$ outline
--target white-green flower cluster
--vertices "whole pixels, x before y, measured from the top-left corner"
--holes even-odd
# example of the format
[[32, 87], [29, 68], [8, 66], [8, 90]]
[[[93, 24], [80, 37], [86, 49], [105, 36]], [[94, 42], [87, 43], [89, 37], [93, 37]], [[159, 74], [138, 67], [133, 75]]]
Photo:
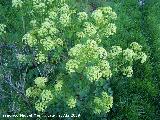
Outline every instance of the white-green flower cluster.
[[70, 21], [70, 16], [66, 13], [63, 14], [62, 13], [59, 19], [62, 26], [63, 25], [65, 27], [69, 25]]
[[99, 80], [101, 77], [110, 78], [112, 75], [112, 73], [110, 69], [110, 66], [108, 62], [109, 61], [103, 60], [101, 62], [100, 61], [98, 65], [100, 66], [94, 66], [88, 67], [86, 73], [88, 78], [91, 82]]
[[97, 66], [92, 66], [87, 68], [87, 73], [86, 71], [88, 79], [92, 82], [93, 81], [99, 80], [102, 76], [102, 74], [101, 69]]
[[48, 103], [53, 99], [53, 96], [50, 90], [43, 90], [40, 96], [41, 96], [41, 100], [39, 100], [35, 103], [35, 107], [37, 111], [41, 112], [45, 112], [43, 111], [48, 107]]
[[44, 13], [46, 8], [47, 8], [47, 5], [52, 5], [53, 4], [55, 0], [32, 0], [33, 4], [33, 7], [36, 12], [37, 12], [37, 11], [41, 13], [41, 12]]
[[47, 58], [45, 54], [40, 51], [36, 56], [35, 60], [36, 60], [37, 63], [42, 63], [47, 61]]
[[133, 71], [132, 66], [129, 66], [123, 69], [123, 75], [127, 76], [128, 77], [132, 77]]
[[117, 14], [113, 11], [111, 7], [103, 7], [99, 8], [101, 9], [105, 17], [105, 19], [109, 19], [116, 20], [117, 18]]
[[53, 96], [50, 90], [43, 90], [41, 94], [42, 102], [48, 102], [52, 100], [53, 98]]
[[130, 45], [131, 49], [135, 51], [139, 51], [138, 52], [142, 50], [142, 46], [140, 45], [136, 42], [132, 42]]
[[46, 51], [51, 51], [49, 50], [55, 49], [55, 43], [52, 39], [52, 38], [48, 36], [48, 37], [45, 38], [47, 39], [43, 39], [42, 38], [41, 43]]
[[38, 32], [39, 35], [43, 37], [51, 35], [49, 36], [53, 36], [56, 35], [59, 31], [56, 27], [55, 23], [53, 22], [55, 21], [53, 21], [48, 18], [47, 17], [43, 23], [42, 23], [41, 27]]
[[146, 62], [147, 58], [147, 55], [145, 53], [141, 52], [140, 57], [141, 55], [141, 63], [142, 63]]
[[93, 11], [91, 16], [95, 21], [95, 22], [99, 24], [106, 25], [110, 22], [108, 21], [116, 20], [117, 16], [118, 15], [114, 12], [113, 11], [111, 7], [103, 7], [99, 8]]
[[85, 37], [86, 36], [84, 32], [77, 32], [76, 34], [79, 39], [80, 37], [80, 39]]
[[33, 87], [29, 87], [26, 91], [26, 96], [28, 97], [32, 97], [32, 91], [35, 89]]
[[45, 51], [51, 51], [51, 50], [56, 48], [57, 46], [57, 48], [61, 46], [62, 48], [63, 44], [63, 40], [61, 38], [57, 38], [56, 40], [56, 38], [52, 38], [50, 36], [46, 37], [46, 38], [41, 40], [41, 44], [42, 44]]
[[38, 40], [34, 38], [31, 34], [32, 33], [27, 33], [23, 36], [22, 41], [23, 41], [27, 44], [32, 47], [35, 45], [36, 45], [37, 41]]
[[108, 95], [106, 92], [102, 92], [101, 96], [99, 97], [95, 97], [93, 101], [92, 108], [93, 108], [93, 112], [96, 114], [104, 113], [108, 113], [112, 107], [113, 103], [113, 97]]
[[21, 8], [23, 3], [22, 0], [12, 0], [12, 7], [16, 7], [16, 8], [20, 7]]
[[69, 60], [66, 64], [66, 69], [67, 69], [69, 73], [77, 72], [81, 72], [84, 71], [88, 79], [92, 82], [96, 80], [98, 80], [102, 77], [106, 77], [107, 78], [111, 77], [112, 74], [110, 68], [108, 61], [106, 60], [107, 58], [107, 51], [102, 47], [98, 47], [96, 41], [92, 40], [86, 40], [88, 41], [84, 44], [78, 44], [74, 46], [74, 47], [70, 49], [69, 54], [72, 59]]
[[99, 63], [100, 69], [101, 69], [102, 77], [109, 78], [112, 76], [112, 72], [110, 68], [109, 62], [105, 60], [101, 60]]
[[26, 91], [26, 96], [29, 97], [36, 97], [40, 95], [42, 91], [40, 88], [34, 87], [29, 87]]
[[78, 15], [78, 19], [79, 21], [83, 21], [88, 19], [88, 14], [85, 12], [79, 12]]
[[46, 3], [50, 5], [56, 0], [46, 0]]
[[117, 27], [116, 26], [114, 23], [109, 23], [104, 30], [103, 33], [106, 37], [109, 37], [110, 35], [114, 35], [116, 32]]
[[60, 38], [58, 38], [55, 40], [56, 46], [63, 46], [63, 44], [64, 44], [62, 39]]
[[132, 42], [130, 45], [131, 49], [135, 52], [136, 56], [135, 54], [135, 60], [141, 59], [141, 63], [144, 63], [146, 61], [147, 57], [147, 55], [143, 52], [142, 51], [142, 46], [140, 45], [136, 42]]
[[34, 19], [30, 21], [30, 25], [33, 27], [36, 27], [37, 25], [37, 21]]
[[[89, 39], [88, 41], [87, 39], [86, 46], [90, 49], [97, 49], [98, 47], [97, 43], [95, 43], [97, 42], [91, 39]], [[98, 50], [99, 50], [99, 49], [98, 48]]]
[[91, 15], [88, 15], [88, 14], [84, 12], [80, 12], [76, 15], [78, 15], [78, 21], [80, 21], [81, 22], [77, 25], [82, 24], [81, 26], [84, 27], [79, 30], [83, 29], [81, 30], [83, 31], [80, 31], [76, 32], [77, 37], [80, 39], [86, 38], [87, 39], [93, 39], [93, 37], [95, 41], [97, 41], [101, 42], [101, 38], [108, 37], [111, 35], [115, 34], [116, 33], [116, 29], [117, 29], [115, 24], [113, 22], [117, 17], [115, 11], [114, 13], [110, 7], [103, 7], [105, 8], [101, 7], [103, 8], [98, 8], [98, 9], [93, 11]]
[[73, 48], [71, 48], [68, 54], [73, 57], [79, 56], [81, 53], [81, 51], [80, 50], [84, 48], [84, 45], [80, 44], [76, 44]]
[[104, 16], [101, 10], [100, 9], [96, 9], [98, 10], [93, 11], [92, 15], [91, 15], [94, 19], [96, 22], [96, 23], [100, 23], [103, 22], [104, 18]]
[[[146, 61], [147, 57], [147, 55], [146, 54], [142, 52], [142, 46], [135, 42], [133, 42], [130, 44], [130, 48], [128, 48], [124, 50], [119, 46], [113, 46], [110, 51], [109, 54], [108, 58], [111, 59], [113, 69], [115, 69], [112, 71], [118, 72], [119, 70], [123, 72], [123, 75], [126, 75], [127, 77], [131, 77], [133, 73], [132, 67], [133, 63], [133, 61], [140, 60], [141, 60], [141, 63], [144, 63]], [[127, 66], [129, 67], [126, 67]]]
[[66, 102], [68, 103], [66, 104], [70, 107], [68, 108], [72, 108], [76, 107], [76, 103], [77, 103], [76, 99], [72, 96], [68, 98]]
[[[89, 59], [91, 60], [94, 59], [92, 60], [99, 59], [106, 59], [107, 53], [107, 52], [104, 48], [100, 47], [98, 47], [98, 43], [97, 45], [96, 41], [92, 40], [88, 39], [90, 40], [87, 40], [85, 44], [78, 44], [74, 46], [74, 47], [70, 49], [69, 54], [71, 57], [75, 57], [75, 59], [79, 60], [83, 60], [85, 61]], [[82, 57], [79, 57], [80, 56]]]
[[122, 48], [119, 46], [112, 46], [109, 54], [109, 57], [114, 58], [122, 53]]
[[37, 77], [34, 81], [36, 82], [34, 83], [38, 86], [36, 87], [43, 88], [45, 87], [45, 83], [48, 81], [47, 78], [43, 77]]
[[58, 81], [55, 85], [54, 87], [56, 92], [60, 92], [62, 89], [64, 83], [63, 80], [58, 80]]
[[[39, 26], [35, 26], [35, 28], [34, 30], [29, 32], [23, 36], [22, 40], [31, 47], [35, 48], [36, 50], [36, 54], [37, 52], [35, 59], [37, 63], [40, 63], [48, 61], [48, 59], [47, 57], [49, 52], [53, 50], [54, 49], [58, 50], [59, 49], [63, 46], [63, 41], [60, 37], [59, 39], [59, 31], [56, 26], [56, 24], [53, 20], [49, 18], [45, 18], [44, 23], [43, 21], [40, 28], [37, 27]], [[59, 53], [60, 55], [60, 52]]]
[[44, 112], [47, 107], [47, 103], [38, 101], [35, 103], [35, 106], [36, 110], [40, 112]]
[[125, 60], [127, 61], [131, 61], [132, 62], [134, 58], [135, 54], [133, 50], [128, 48], [125, 50], [123, 50], [123, 55]]
[[5, 34], [7, 32], [5, 31], [6, 25], [2, 24], [0, 24], [0, 25], [0, 35]]
[[101, 36], [105, 36], [108, 37], [116, 33], [116, 28], [117, 30], [115, 23], [114, 25], [113, 21], [116, 20], [117, 16], [115, 12], [113, 12], [111, 7], [102, 7], [100, 8], [99, 8], [96, 10], [92, 12], [91, 16], [94, 20], [96, 25], [96, 27], [98, 27], [99, 32], [97, 33]]
[[52, 10], [52, 11], [49, 12], [49, 18], [53, 20], [57, 19], [58, 15], [57, 12]]
[[68, 5], [66, 4], [62, 4], [64, 5], [60, 8], [59, 9], [60, 13], [67, 13], [67, 15], [70, 11], [70, 9]]
[[59, 10], [60, 15], [59, 20], [60, 24], [64, 27], [69, 26], [71, 21], [71, 16], [72, 12], [67, 4], [64, 4]]
[[40, 4], [35, 4], [34, 7], [38, 10], [42, 10], [40, 11], [45, 12], [45, 7], [46, 7], [45, 3], [38, 3]]
[[102, 47], [98, 47], [98, 51], [97, 51], [99, 54], [99, 58], [102, 59], [106, 59], [107, 57], [107, 51]]
[[97, 30], [96, 25], [95, 27], [92, 23], [88, 22], [85, 22], [84, 25], [84, 33], [90, 37], [96, 34], [97, 32]]
[[32, 0], [33, 2], [33, 7], [36, 12], [44, 13], [45, 12], [46, 4], [45, 5], [46, 0]]
[[112, 12], [112, 8], [109, 6], [107, 7], [102, 7], [101, 10], [106, 14], [111, 13]]
[[45, 83], [48, 81], [47, 78], [43, 77], [38, 77], [33, 81], [35, 82], [35, 86], [33, 87], [29, 87], [26, 91], [26, 96], [28, 97], [32, 97], [36, 99], [36, 96], [38, 99], [38, 97], [40, 98], [36, 101], [35, 106], [36, 110], [40, 112], [44, 112], [44, 111], [47, 107], [49, 103], [53, 98], [53, 95], [51, 91], [50, 90], [46, 90], [45, 87]]
[[66, 64], [66, 68], [69, 72], [70, 73], [76, 72], [76, 71], [78, 68], [80, 63], [76, 60], [72, 59], [70, 59]]
[[45, 18], [44, 20], [45, 21], [41, 23], [41, 27], [35, 26], [34, 25], [35, 29], [32, 31], [31, 31], [24, 35], [25, 36], [21, 39], [31, 47], [35, 48], [36, 50], [36, 57], [35, 59], [37, 63], [40, 63], [45, 62], [49, 59], [47, 59], [48, 53], [54, 49], [58, 50], [58, 49], [62, 48], [63, 44], [63, 40], [60, 38], [59, 37], [59, 30], [57, 28], [57, 24], [53, 19], [49, 18]]
[[[117, 30], [115, 23], [114, 25], [113, 21], [116, 20], [117, 16], [115, 12], [113, 12], [111, 7], [101, 7], [103, 8], [99, 8], [93, 11], [91, 15], [86, 14], [88, 13], [83, 12], [79, 12], [78, 15], [78, 21], [80, 21], [80, 22], [85, 20], [86, 21], [81, 23], [83, 23], [84, 30], [80, 32], [77, 33], [82, 33], [77, 35], [79, 36], [77, 37], [82, 38], [84, 37], [81, 37], [85, 35], [81, 34], [84, 33], [84, 34], [88, 36], [86, 36], [85, 37], [89, 36], [87, 37], [91, 38], [89, 37], [96, 37], [94, 36], [95, 34], [102, 37], [106, 36], [107, 37], [116, 33], [116, 28]], [[93, 19], [91, 23], [91, 20], [89, 23], [89, 19]]]

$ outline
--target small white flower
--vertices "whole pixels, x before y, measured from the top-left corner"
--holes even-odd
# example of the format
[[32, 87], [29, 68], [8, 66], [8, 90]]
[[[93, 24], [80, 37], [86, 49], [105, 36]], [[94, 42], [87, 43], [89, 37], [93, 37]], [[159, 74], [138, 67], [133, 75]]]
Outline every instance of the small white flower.
[[12, 7], [17, 7], [15, 8], [20, 7], [21, 9], [23, 2], [20, 0], [12, 0]]
[[86, 12], [79, 12], [78, 15], [78, 20], [80, 21], [87, 20], [88, 16]]

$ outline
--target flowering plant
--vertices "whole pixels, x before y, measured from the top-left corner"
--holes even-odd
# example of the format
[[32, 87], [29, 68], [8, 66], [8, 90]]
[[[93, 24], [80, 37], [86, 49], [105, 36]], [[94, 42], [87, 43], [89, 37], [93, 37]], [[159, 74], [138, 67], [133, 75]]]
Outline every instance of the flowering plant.
[[[112, 76], [117, 73], [120, 72], [128, 77], [132, 76], [133, 72], [132, 68], [134, 61], [141, 60], [141, 64], [145, 62], [147, 58], [146, 54], [142, 50], [142, 46], [135, 42], [131, 43], [129, 47], [124, 50], [119, 46], [113, 46], [107, 50], [103, 47], [103, 41], [106, 41], [108, 37], [116, 33], [116, 27], [115, 22], [117, 15], [112, 9], [111, 7], [100, 7], [90, 13], [78, 10], [70, 5], [72, 1], [68, 0], [31, 0], [22, 2], [21, 0], [13, 0], [13, 7], [24, 9], [24, 5], [29, 6], [28, 16], [32, 16], [30, 21], [31, 29], [23, 36], [22, 40], [34, 53], [34, 62], [38, 65], [43, 65], [49, 63], [57, 67], [54, 71], [58, 71], [54, 78], [50, 78], [50, 74], [44, 77], [41, 73], [41, 77], [35, 78], [35, 84], [33, 87], [29, 87], [26, 91], [26, 96], [34, 98], [35, 107], [38, 112], [43, 112], [53, 106], [56, 113], [60, 111], [69, 111], [76, 110], [79, 112], [83, 112], [90, 109], [92, 114], [105, 114], [109, 112], [112, 107], [113, 103], [112, 91], [109, 85], [109, 81]], [[26, 60], [24, 55], [21, 55], [21, 61]], [[4, 27], [1, 28], [3, 32]], [[57, 109], [63, 107], [63, 109]]]

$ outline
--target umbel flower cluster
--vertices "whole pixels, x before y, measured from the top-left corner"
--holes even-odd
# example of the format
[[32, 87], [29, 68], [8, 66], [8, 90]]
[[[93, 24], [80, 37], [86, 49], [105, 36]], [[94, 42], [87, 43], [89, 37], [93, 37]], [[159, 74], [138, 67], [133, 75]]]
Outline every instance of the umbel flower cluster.
[[48, 103], [53, 99], [53, 95], [50, 90], [47, 90], [46, 87], [45, 83], [47, 82], [47, 78], [43, 77], [37, 77], [35, 80], [35, 84], [37, 84], [33, 87], [31, 87], [26, 90], [26, 96], [31, 97], [35, 97], [33, 98], [38, 97], [40, 98], [36, 101], [35, 106], [36, 110], [39, 111], [44, 111], [47, 107]]
[[[116, 27], [114, 22], [117, 17], [116, 13], [113, 11], [111, 7], [102, 7], [98, 8], [90, 13], [83, 12], [78, 10], [70, 5], [70, 0], [30, 0], [32, 4], [27, 3], [30, 1], [25, 1], [24, 0], [22, 10], [25, 5], [30, 5], [29, 15], [32, 19], [30, 23], [31, 29], [23, 36], [22, 40], [30, 49], [34, 51], [35, 59], [33, 60], [39, 64], [43, 63], [44, 64], [50, 62], [49, 56], [51, 57], [51, 63], [53, 63], [52, 61], [60, 61], [58, 65], [63, 67], [58, 68], [57, 64], [58, 71], [65, 72], [55, 75], [55, 79], [48, 79], [42, 76], [35, 79], [35, 84], [33, 87], [29, 87], [26, 91], [26, 95], [29, 97], [34, 98], [33, 102], [37, 111], [43, 112], [51, 106], [54, 110], [52, 111], [66, 111], [77, 110], [81, 112], [88, 111], [88, 106], [93, 114], [101, 114], [109, 112], [112, 107], [113, 103], [113, 98], [109, 92], [111, 87], [105, 87], [111, 77], [116, 73], [120, 71], [124, 75], [128, 77], [132, 77], [133, 71], [132, 66], [134, 61], [140, 60], [141, 64], [145, 62], [147, 58], [146, 54], [142, 52], [142, 47], [138, 43], [134, 42], [128, 48], [124, 50], [119, 46], [113, 46], [109, 51], [102, 47], [104, 41], [106, 41], [108, 37], [116, 33]], [[20, 54], [17, 58], [21, 61], [25, 61], [25, 55]], [[18, 3], [13, 0], [13, 6], [21, 6], [20, 2]], [[67, 59], [61, 59], [62, 56]], [[55, 109], [59, 107], [64, 109], [57, 109]]]
[[12, 0], [12, 6], [17, 8], [20, 7], [21, 8], [23, 3], [22, 0]]
[[93, 112], [97, 114], [98, 113], [99, 114], [103, 112], [109, 112], [110, 108], [112, 107], [113, 101], [113, 97], [108, 95], [108, 93], [104, 92], [102, 92], [100, 97], [95, 97], [93, 103], [92, 102], [93, 106], [96, 106], [93, 111], [95, 111]]
[[5, 34], [7, 32], [5, 31], [6, 25], [2, 24], [0, 24], [0, 25], [0, 35]]
[[[97, 10], [93, 11], [91, 15], [90, 15], [85, 12], [78, 12], [78, 10], [74, 9], [72, 9], [69, 5], [64, 2], [66, 1], [48, 0], [31, 0], [33, 4], [32, 4], [30, 12], [29, 10], [29, 15], [33, 18], [30, 23], [32, 27], [32, 29], [25, 34], [22, 39], [23, 41], [24, 42], [36, 51], [35, 53], [36, 53], [35, 59], [37, 63], [41, 63], [48, 62], [48, 54], [52, 51], [56, 51], [56, 54], [52, 55], [52, 58], [54, 61], [58, 59], [63, 52], [64, 49], [68, 49], [70, 41], [74, 40], [75, 42], [74, 44], [86, 42], [88, 39], [92, 39], [98, 43], [98, 45], [101, 41], [101, 39], [106, 38], [115, 33], [116, 33], [116, 27], [113, 21], [117, 18], [117, 16], [115, 12], [113, 12], [111, 7], [106, 7], [98, 8]], [[13, 6], [17, 7], [18, 5], [21, 6], [21, 2], [15, 1], [13, 1]], [[22, 4], [26, 5], [25, 4], [26, 2], [27, 6], [29, 4], [27, 1]], [[42, 20], [39, 19], [39, 16], [42, 16]]]
[[147, 57], [147, 55], [143, 52], [142, 51], [142, 46], [140, 45], [136, 42], [132, 42], [130, 45], [130, 48], [128, 48], [124, 50], [119, 46], [112, 46], [111, 50], [109, 51], [108, 58], [113, 62], [109, 62], [112, 64], [112, 69], [113, 67], [112, 71], [117, 71], [115, 72], [121, 71], [123, 74], [124, 75], [128, 76], [126, 77], [131, 77], [133, 73], [133, 71], [132, 66], [134, 61], [139, 60], [140, 60], [141, 63], [144, 63], [146, 61]]
[[[59, 97], [62, 95], [60, 94], [64, 95], [67, 89], [63, 90], [62, 89], [63, 85], [63, 81], [61, 80], [60, 80], [54, 85], [55, 86], [51, 88], [47, 88], [46, 83], [48, 80], [47, 78], [43, 77], [38, 77], [34, 80], [35, 84], [33, 87], [29, 87], [26, 91], [26, 96], [32, 98], [34, 98], [36, 100], [35, 103], [35, 109], [40, 112], [44, 112], [50, 103], [51, 104], [55, 102], [55, 101], [59, 101]], [[70, 108], [75, 108], [76, 106], [76, 97], [75, 99], [72, 95], [68, 96], [68, 94], [66, 100], [65, 98], [66, 105]]]
[[102, 77], [108, 78], [111, 77], [112, 74], [110, 68], [109, 62], [107, 60], [107, 54], [106, 50], [102, 47], [98, 47], [96, 41], [92, 40], [87, 40], [86, 44], [82, 45], [83, 44], [78, 44], [74, 46], [74, 47], [70, 49], [69, 54], [72, 59], [69, 60], [66, 64], [66, 69], [67, 69], [69, 73], [78, 72], [78, 73], [82, 73], [82, 70], [91, 82], [94, 81], [98, 80]]

